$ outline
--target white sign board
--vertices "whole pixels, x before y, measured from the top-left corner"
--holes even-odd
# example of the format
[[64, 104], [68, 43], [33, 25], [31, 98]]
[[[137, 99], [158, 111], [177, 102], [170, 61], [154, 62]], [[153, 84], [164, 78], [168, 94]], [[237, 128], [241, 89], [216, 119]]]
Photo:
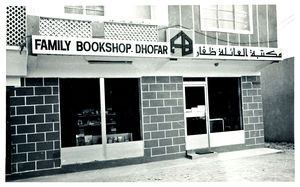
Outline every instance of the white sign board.
[[84, 38], [74, 38], [58, 37], [42, 36], [32, 35], [32, 54], [44, 54], [67, 55], [73, 55], [96, 56], [121, 56], [144, 57], [170, 57], [170, 53], [169, 44], [165, 42], [142, 42], [128, 41], [108, 40], [104, 39]]
[[247, 60], [282, 60], [282, 50], [277, 48], [269, 48], [253, 47], [233, 46], [211, 45], [203, 45], [195, 44], [194, 47], [194, 58], [205, 59], [226, 59]]

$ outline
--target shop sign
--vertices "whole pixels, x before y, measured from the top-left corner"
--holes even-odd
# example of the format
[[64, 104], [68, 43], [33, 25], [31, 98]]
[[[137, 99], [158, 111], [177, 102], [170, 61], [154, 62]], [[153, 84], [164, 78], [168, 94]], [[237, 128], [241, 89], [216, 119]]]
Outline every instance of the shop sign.
[[213, 59], [227, 59], [248, 60], [282, 60], [282, 50], [277, 48], [269, 48], [251, 47], [231, 46], [209, 45], [201, 45], [198, 44], [194, 45], [194, 58]]
[[43, 36], [34, 35], [32, 38], [32, 54], [44, 54], [67, 55], [104, 56], [116, 56], [151, 57], [170, 57], [170, 52], [169, 45], [164, 42], [140, 42], [128, 41], [108, 40], [104, 39], [84, 38], [73, 38], [57, 37]]

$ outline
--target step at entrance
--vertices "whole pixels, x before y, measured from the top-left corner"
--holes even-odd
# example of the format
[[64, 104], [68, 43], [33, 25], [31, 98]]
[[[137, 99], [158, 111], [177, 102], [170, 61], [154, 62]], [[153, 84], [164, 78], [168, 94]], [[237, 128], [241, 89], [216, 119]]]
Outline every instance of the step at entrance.
[[204, 156], [213, 155], [217, 153], [215, 152], [214, 152], [208, 149], [200, 149], [198, 150], [187, 150], [186, 153], [186, 157], [190, 159], [195, 159], [200, 158]]

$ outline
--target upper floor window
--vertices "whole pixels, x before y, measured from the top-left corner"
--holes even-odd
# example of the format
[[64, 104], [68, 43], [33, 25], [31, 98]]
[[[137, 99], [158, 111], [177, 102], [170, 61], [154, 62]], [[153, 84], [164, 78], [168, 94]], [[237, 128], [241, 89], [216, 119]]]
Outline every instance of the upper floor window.
[[202, 30], [211, 31], [228, 32], [246, 34], [252, 33], [252, 13], [251, 6], [245, 5], [210, 5], [208, 6], [201, 6], [201, 28]]
[[90, 15], [95, 16], [104, 16], [104, 6], [66, 6], [64, 7], [64, 11], [65, 13], [74, 14]]

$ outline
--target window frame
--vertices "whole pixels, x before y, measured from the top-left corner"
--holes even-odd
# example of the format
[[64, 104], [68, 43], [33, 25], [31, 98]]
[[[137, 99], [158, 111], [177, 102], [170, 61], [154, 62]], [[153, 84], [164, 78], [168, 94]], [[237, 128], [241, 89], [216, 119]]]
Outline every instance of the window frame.
[[[253, 34], [253, 23], [252, 6], [249, 4], [247, 4], [248, 8], [249, 24], [249, 30], [231, 29], [218, 28], [219, 25], [218, 25], [215, 27], [208, 27], [203, 24], [204, 22], [204, 14], [203, 12], [206, 7], [207, 9], [207, 6], [200, 6], [200, 20], [201, 30], [204, 31], [208, 31], [225, 32], [229, 33], [246, 34]], [[233, 23], [236, 24], [236, 19], [235, 6], [237, 6], [233, 4], [234, 18]], [[217, 24], [219, 19], [217, 15], [217, 22]], [[217, 10], [217, 14], [218, 14], [218, 8]]]

